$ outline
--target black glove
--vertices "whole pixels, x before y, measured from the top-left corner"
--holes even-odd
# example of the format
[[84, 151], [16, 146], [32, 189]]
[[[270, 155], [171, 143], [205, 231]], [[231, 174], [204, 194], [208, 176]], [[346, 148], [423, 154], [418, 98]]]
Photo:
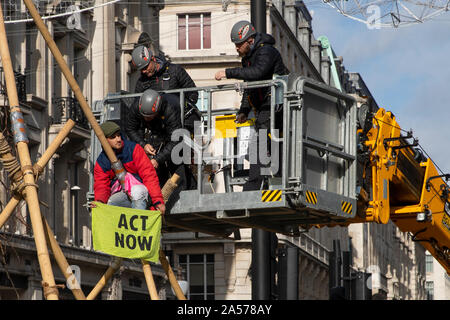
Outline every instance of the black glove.
[[190, 116], [190, 115], [194, 113], [201, 117], [201, 114], [196, 105], [193, 103], [188, 99], [185, 100], [184, 115], [184, 119], [185, 119]]

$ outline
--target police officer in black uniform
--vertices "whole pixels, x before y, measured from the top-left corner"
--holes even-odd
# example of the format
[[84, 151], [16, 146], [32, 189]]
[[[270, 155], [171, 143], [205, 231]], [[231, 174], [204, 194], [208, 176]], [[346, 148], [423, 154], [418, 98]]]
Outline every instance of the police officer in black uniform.
[[195, 188], [195, 181], [192, 181], [192, 175], [187, 173], [187, 169], [185, 164], [174, 164], [171, 157], [172, 149], [179, 141], [172, 141], [172, 135], [176, 129], [182, 129], [181, 122], [181, 116], [178, 98], [172, 94], [160, 94], [151, 88], [144, 91], [137, 104], [132, 105], [126, 121], [125, 131], [129, 139], [137, 143], [142, 146], [149, 157], [158, 174], [160, 184], [161, 188], [172, 174], [177, 173], [181, 178], [181, 189], [191, 189]]
[[[237, 52], [242, 59], [242, 67], [230, 68], [219, 71], [215, 74], [215, 79], [220, 80], [225, 78], [230, 79], [240, 79], [246, 81], [253, 81], [268, 80], [272, 79], [274, 75], [285, 75], [289, 73], [282, 60], [280, 53], [274, 46], [275, 40], [271, 35], [257, 32], [252, 24], [247, 21], [239, 21], [233, 27], [231, 31], [231, 41], [235, 44]], [[257, 132], [261, 129], [270, 129], [270, 106], [271, 102], [270, 95], [271, 90], [268, 86], [267, 88], [257, 88], [244, 90], [240, 108], [236, 117], [236, 122], [241, 123], [247, 121], [248, 115], [253, 108], [256, 117], [255, 124], [255, 128]], [[260, 170], [262, 166], [259, 157], [256, 164], [250, 164], [249, 177], [248, 181], [244, 186], [244, 191], [260, 189], [263, 181]], [[282, 130], [282, 111], [281, 108], [276, 112], [276, 117], [275, 121], [277, 129]]]
[[[189, 88], [195, 88], [196, 86], [194, 82], [184, 68], [179, 65], [169, 62], [162, 53], [155, 55], [144, 45], [138, 45], [132, 52], [132, 62], [135, 67], [142, 72], [136, 84], [135, 92], [139, 93], [143, 92], [147, 89], [152, 89], [156, 91], [162, 91], [174, 89]], [[184, 114], [184, 127], [193, 134], [194, 122], [200, 120], [200, 114], [196, 106], [198, 95], [198, 91], [193, 91], [185, 93]]]

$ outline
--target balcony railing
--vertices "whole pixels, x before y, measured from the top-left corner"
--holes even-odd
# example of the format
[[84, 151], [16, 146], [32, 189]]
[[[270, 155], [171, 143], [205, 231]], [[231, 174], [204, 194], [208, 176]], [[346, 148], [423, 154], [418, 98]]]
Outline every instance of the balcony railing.
[[[26, 102], [26, 76], [20, 72], [14, 71], [15, 80], [19, 102]], [[5, 75], [3, 67], [0, 67], [0, 94], [6, 96], [7, 94]]]
[[53, 124], [61, 124], [65, 123], [70, 119], [76, 122], [78, 126], [86, 129], [90, 129], [88, 121], [83, 112], [78, 102], [75, 98], [71, 97], [61, 97], [52, 99], [53, 108], [54, 111]]

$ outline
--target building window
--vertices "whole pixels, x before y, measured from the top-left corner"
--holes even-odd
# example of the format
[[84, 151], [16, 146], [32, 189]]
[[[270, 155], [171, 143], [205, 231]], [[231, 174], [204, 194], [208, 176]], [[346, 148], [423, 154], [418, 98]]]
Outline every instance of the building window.
[[178, 49], [181, 50], [210, 49], [211, 47], [211, 13], [198, 13], [196, 14], [186, 14], [178, 15]]
[[74, 45], [74, 54], [73, 71], [73, 75], [81, 89], [83, 90], [84, 85], [84, 81], [86, 78], [86, 70], [82, 68], [85, 67], [87, 59], [85, 55], [86, 51], [86, 48], [80, 46]]
[[434, 300], [434, 282], [432, 281], [427, 281], [425, 285], [425, 288], [427, 300]]
[[189, 285], [187, 295], [188, 300], [214, 300], [214, 254], [188, 254], [186, 255], [179, 255], [179, 262], [185, 271], [186, 269], [187, 280]]
[[433, 272], [433, 256], [429, 255], [426, 255], [426, 272]]

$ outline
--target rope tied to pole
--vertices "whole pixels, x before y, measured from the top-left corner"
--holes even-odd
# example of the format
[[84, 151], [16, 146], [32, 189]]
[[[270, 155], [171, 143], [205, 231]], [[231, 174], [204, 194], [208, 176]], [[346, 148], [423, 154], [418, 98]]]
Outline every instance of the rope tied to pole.
[[22, 193], [26, 187], [31, 186], [37, 188], [35, 189], [39, 189], [39, 186], [35, 183], [36, 179], [33, 166], [29, 165], [26, 165], [22, 167], [22, 174], [23, 174], [22, 178], [26, 175], [32, 174], [33, 178], [33, 182], [26, 182], [23, 180], [19, 181], [17, 185], [14, 186], [13, 192], [19, 192], [19, 194], [23, 194]]
[[25, 182], [20, 184], [12, 191], [15, 192], [19, 192], [17, 193], [22, 194], [24, 189], [29, 186], [36, 187], [34, 188], [39, 189], [39, 186], [35, 183], [25, 183]]
[[58, 296], [59, 292], [58, 293], [58, 288], [64, 289], [66, 285], [62, 284], [57, 284], [53, 286], [51, 286], [46, 282], [43, 281], [41, 284], [42, 284], [44, 297], [47, 299], [47, 296], [54, 294]]
[[6, 139], [2, 133], [0, 133], [0, 160], [7, 171], [8, 173], [8, 177], [13, 181], [21, 179], [20, 166], [16, 158], [12, 155], [12, 151], [11, 148]]
[[36, 163], [37, 164], [34, 164], [33, 168], [33, 172], [35, 176], [35, 180], [37, 180], [39, 176], [43, 173], [44, 169], [45, 168], [41, 166]]
[[24, 165], [22, 168], [23, 175], [29, 174], [33, 174], [34, 176], [33, 167], [32, 165]]

